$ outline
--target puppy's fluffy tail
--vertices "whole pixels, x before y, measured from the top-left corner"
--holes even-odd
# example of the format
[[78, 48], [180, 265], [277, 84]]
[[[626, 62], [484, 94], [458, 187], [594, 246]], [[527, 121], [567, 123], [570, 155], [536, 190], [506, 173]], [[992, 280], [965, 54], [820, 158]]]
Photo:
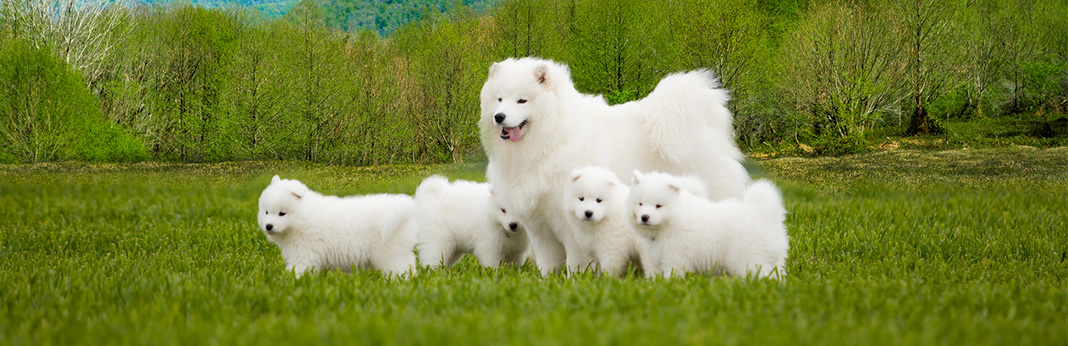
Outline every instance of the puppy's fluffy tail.
[[434, 201], [439, 200], [449, 186], [449, 181], [446, 177], [439, 175], [433, 175], [423, 180], [421, 184], [417, 188], [414, 196], [416, 203], [421, 205], [433, 200]]
[[786, 212], [781, 194], [779, 190], [774, 184], [767, 180], [759, 180], [750, 185], [744, 196], [743, 201], [746, 210], [754, 217], [761, 222], [780, 225], [784, 223]]
[[665, 77], [641, 103], [651, 108], [651, 114], [642, 117], [651, 133], [652, 144], [663, 157], [672, 162], [683, 163], [697, 150], [697, 146], [708, 142], [699, 138], [701, 136], [716, 136], [715, 140], [725, 140], [733, 142], [732, 116], [726, 105], [730, 99], [728, 90], [722, 89], [711, 71], [701, 70], [675, 74]]
[[414, 245], [418, 230], [418, 223], [416, 219], [418, 215], [418, 207], [414, 200], [404, 195], [404, 201], [390, 208], [387, 212], [383, 213], [380, 223], [380, 230], [382, 239], [389, 241], [400, 241]]

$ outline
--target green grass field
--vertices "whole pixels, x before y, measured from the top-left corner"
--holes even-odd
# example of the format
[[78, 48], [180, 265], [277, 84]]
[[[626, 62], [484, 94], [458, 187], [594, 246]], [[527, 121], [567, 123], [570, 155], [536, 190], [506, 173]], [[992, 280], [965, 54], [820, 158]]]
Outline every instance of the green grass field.
[[385, 344], [408, 343], [459, 344], [831, 344], [1066, 345], [1068, 339], [1068, 148], [1012, 148], [934, 152], [900, 151], [834, 158], [784, 158], [756, 161], [749, 166], [757, 175], [775, 180], [785, 192], [791, 245], [787, 279], [781, 282], [699, 277], [648, 281], [637, 277], [609, 278], [588, 275], [541, 277], [533, 267], [482, 270], [469, 259], [451, 270], [425, 272], [407, 281], [388, 280], [373, 272], [314, 274], [298, 279], [285, 271], [278, 250], [256, 227], [256, 199], [273, 174], [300, 179], [322, 193], [413, 192], [420, 179], [434, 172], [467, 179], [479, 178], [481, 166], [338, 167], [296, 163], [159, 164], [111, 165], [49, 164], [0, 166], [0, 344], [31, 345], [111, 344]]

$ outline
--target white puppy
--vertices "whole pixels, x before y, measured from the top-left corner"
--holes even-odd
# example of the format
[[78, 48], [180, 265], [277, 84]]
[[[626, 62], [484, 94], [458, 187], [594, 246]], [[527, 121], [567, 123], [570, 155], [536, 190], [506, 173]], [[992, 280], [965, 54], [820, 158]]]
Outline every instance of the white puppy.
[[749, 177], [740, 162], [743, 157], [734, 140], [730, 113], [727, 108], [728, 94], [708, 71], [700, 70], [666, 76], [645, 99], [611, 107], [599, 96], [581, 94], [575, 88], [568, 67], [551, 61], [533, 58], [510, 59], [494, 64], [481, 91], [481, 127], [482, 142], [490, 162], [485, 175], [507, 204], [516, 209], [519, 219], [528, 229], [537, 264], [543, 274], [564, 266], [576, 271], [592, 260], [577, 244], [569, 214], [559, 202], [569, 184], [568, 175], [576, 168], [593, 165], [607, 168], [621, 176], [633, 170], [658, 170], [678, 174], [695, 174], [708, 185], [710, 199], [741, 198]]
[[790, 242], [784, 224], [786, 211], [779, 191], [772, 183], [763, 180], [752, 183], [741, 200], [731, 199], [715, 202], [694, 195], [688, 192], [679, 178], [668, 174], [654, 172], [644, 175], [635, 170], [633, 183], [628, 202], [628, 214], [633, 216], [637, 233], [646, 239], [647, 253], [643, 260], [649, 262], [645, 267], [647, 277], [659, 274], [667, 277], [688, 272], [737, 275], [741, 276], [752, 274], [757, 276], [779, 278], [785, 275], [785, 263]]
[[353, 267], [378, 269], [391, 276], [414, 272], [417, 264], [412, 250], [415, 244], [417, 227], [415, 219], [416, 207], [414, 200], [408, 195], [384, 194], [346, 197], [324, 196], [311, 190], [298, 180], [281, 179], [276, 175], [269, 186], [262, 192], [259, 201], [258, 223], [269, 239], [279, 246], [288, 269], [300, 276], [305, 272], [334, 268], [349, 272]]
[[415, 199], [420, 210], [419, 215], [420, 230], [418, 236], [418, 245], [420, 264], [435, 267], [442, 265], [451, 266], [465, 254], [475, 255], [482, 266], [497, 268], [501, 262], [521, 265], [526, 258], [528, 246], [528, 237], [514, 216], [494, 200], [489, 184], [458, 180], [450, 184], [447, 178], [435, 175], [424, 180], [416, 190]]
[[578, 249], [596, 261], [597, 267], [602, 273], [625, 275], [629, 263], [640, 264], [641, 252], [637, 235], [631, 228], [630, 221], [625, 212], [625, 205], [630, 188], [618, 179], [615, 173], [603, 167], [591, 166], [577, 169], [571, 172], [572, 183], [566, 191], [562, 203], [573, 217], [570, 218], [575, 230], [575, 239], [578, 244]]

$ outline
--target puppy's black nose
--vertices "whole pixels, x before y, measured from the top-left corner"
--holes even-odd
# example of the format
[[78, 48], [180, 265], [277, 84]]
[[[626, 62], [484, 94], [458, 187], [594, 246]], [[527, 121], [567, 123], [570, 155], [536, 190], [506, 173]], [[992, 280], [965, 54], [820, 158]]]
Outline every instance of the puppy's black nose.
[[518, 224], [513, 222], [508, 225], [509, 229], [514, 231], [518, 228]]
[[647, 215], [642, 215], [641, 218], [642, 222], [644, 223], [648, 222], [648, 221], [650, 217]]
[[271, 231], [273, 229], [273, 225], [271, 224], [267, 224], [265, 227], [265, 228], [267, 231]]
[[593, 216], [593, 212], [588, 210], [586, 211], [585, 212], [585, 217], [587, 218], [591, 218]]
[[494, 119], [496, 122], [496, 123], [500, 124], [504, 122], [506, 115], [503, 113], [497, 113], [496, 115], [495, 113]]

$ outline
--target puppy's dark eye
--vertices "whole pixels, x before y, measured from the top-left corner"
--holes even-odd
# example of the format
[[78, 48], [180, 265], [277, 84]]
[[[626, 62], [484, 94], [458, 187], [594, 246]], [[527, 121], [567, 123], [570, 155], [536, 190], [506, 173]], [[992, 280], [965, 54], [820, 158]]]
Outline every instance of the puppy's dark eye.
[[654, 207], [656, 207], [656, 209], [660, 209], [662, 206], [663, 205], [658, 204]]
[[506, 214], [506, 212], [507, 214], [506, 209], [502, 208], [503, 209], [500, 209], [502, 213]]
[[502, 102], [504, 100], [502, 98], [498, 98], [498, 102]]
[[269, 211], [265, 211], [265, 214], [268, 215], [269, 215]]
[[596, 203], [602, 203], [602, 199], [598, 198], [597, 200], [596, 198]]
[[578, 200], [580, 201], [584, 201], [584, 197], [579, 197]]
[[284, 216], [287, 214], [284, 212], [279, 212], [278, 215], [280, 216]]
[[638, 203], [639, 208], [641, 206], [643, 206], [643, 203]]
[[525, 99], [520, 99], [516, 102], [519, 104], [524, 104], [528, 101]]

